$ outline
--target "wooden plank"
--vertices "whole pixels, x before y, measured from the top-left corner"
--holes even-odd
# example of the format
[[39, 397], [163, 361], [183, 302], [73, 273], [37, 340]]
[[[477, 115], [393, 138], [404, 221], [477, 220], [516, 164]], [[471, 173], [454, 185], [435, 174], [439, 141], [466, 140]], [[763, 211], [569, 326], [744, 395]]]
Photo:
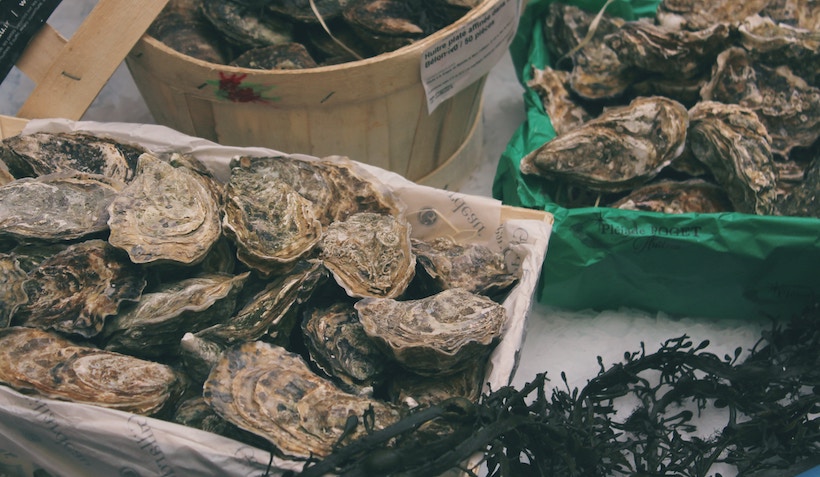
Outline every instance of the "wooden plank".
[[100, 0], [61, 51], [57, 58], [39, 82], [18, 113], [19, 117], [30, 118], [59, 117], [76, 120], [80, 119], [104, 85], [134, 45], [147, 29], [168, 0], [145, 0], [137, 2], [129, 0]]
[[60, 33], [48, 24], [45, 24], [32, 39], [26, 49], [17, 61], [16, 65], [22, 72], [36, 83], [39, 83], [46, 75], [51, 67], [57, 60], [67, 41]]

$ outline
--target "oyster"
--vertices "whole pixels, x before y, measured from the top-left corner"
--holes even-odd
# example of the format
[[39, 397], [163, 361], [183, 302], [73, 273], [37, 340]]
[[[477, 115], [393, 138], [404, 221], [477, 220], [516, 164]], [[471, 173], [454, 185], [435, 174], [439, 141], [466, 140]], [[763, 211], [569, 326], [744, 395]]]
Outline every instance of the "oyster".
[[199, 0], [171, 0], [152, 23], [147, 32], [151, 36], [178, 52], [196, 59], [213, 63], [224, 64], [228, 62], [228, 55], [211, 23], [206, 20], [199, 8]]
[[716, 23], [736, 23], [751, 15], [761, 12], [771, 0], [748, 0], [740, 1], [724, 0], [720, 1], [710, 0], [662, 0], [658, 6], [656, 13], [656, 23], [670, 27], [695, 31], [708, 28]]
[[12, 176], [8, 168], [8, 167], [2, 159], [0, 159], [0, 186], [6, 185], [16, 179]]
[[775, 22], [785, 24], [812, 31], [816, 31], [820, 30], [820, 4], [815, 0], [770, 0], [767, 6], [761, 11], [760, 15], [772, 18]]
[[122, 182], [130, 181], [133, 176], [138, 157], [145, 152], [144, 148], [130, 145], [106, 138], [83, 133], [56, 133], [38, 132], [33, 134], [12, 136], [3, 140], [0, 146], [0, 158], [7, 166], [12, 175], [17, 178], [37, 176], [68, 170], [103, 175]]
[[192, 333], [186, 332], [181, 339], [179, 345], [180, 356], [182, 364], [187, 376], [195, 383], [200, 385], [204, 383], [213, 367], [217, 362], [222, 353], [226, 347], [220, 344], [196, 336]]
[[28, 297], [23, 288], [23, 283], [27, 275], [25, 271], [21, 268], [17, 259], [13, 254], [0, 253], [0, 328], [6, 327], [10, 324], [11, 318], [18, 306], [28, 302]]
[[411, 231], [409, 223], [403, 218], [369, 212], [361, 212], [352, 215], [345, 220], [332, 223], [327, 227], [319, 245], [321, 261], [332, 273], [337, 283], [346, 290], [351, 297], [383, 297], [392, 298], [400, 296], [407, 288], [415, 274], [416, 257], [412, 252], [410, 236]]
[[51, 241], [68, 241], [107, 231], [109, 218], [108, 207], [126, 184], [102, 175], [83, 173], [75, 171], [62, 171], [34, 178], [25, 178], [19, 179], [0, 188], [0, 235], [8, 235], [20, 240], [35, 239]]
[[230, 65], [247, 68], [270, 70], [285, 70], [311, 68], [318, 66], [316, 62], [303, 44], [294, 42], [287, 42], [278, 44], [254, 48], [246, 51], [230, 62]]
[[365, 426], [360, 424], [350, 431], [350, 418], [361, 418], [367, 413], [372, 417], [373, 429], [378, 430], [397, 421], [400, 417], [400, 408], [383, 402], [346, 393], [313, 372], [300, 356], [275, 345], [253, 341], [226, 350], [204, 384], [203, 396], [219, 415], [241, 428], [265, 438], [277, 447], [278, 451], [284, 455], [298, 457], [328, 456], [334, 446], [354, 440], [366, 434]]
[[776, 192], [776, 174], [772, 157], [769, 137], [763, 125], [752, 110], [735, 104], [726, 104], [710, 101], [702, 101], [693, 107], [690, 112], [689, 144], [694, 155], [709, 168], [718, 183], [724, 187], [736, 211], [747, 213], [768, 214], [772, 213]]
[[386, 368], [384, 355], [372, 339], [367, 336], [351, 303], [338, 302], [325, 307], [316, 307], [307, 312], [302, 322], [302, 330], [311, 360], [329, 377], [334, 379], [343, 390], [356, 394], [372, 394], [374, 387], [381, 382]]
[[773, 67], [785, 65], [791, 68], [794, 72], [812, 86], [820, 87], [820, 70], [817, 66], [820, 62], [820, 36], [814, 31], [775, 22], [771, 19], [757, 15], [746, 18], [739, 26], [740, 43], [752, 58], [754, 62]]
[[399, 403], [407, 403], [412, 407], [416, 406], [425, 407], [440, 404], [448, 399], [456, 397], [464, 398], [476, 403], [480, 399], [486, 367], [483, 363], [477, 362], [471, 366], [455, 373], [441, 376], [423, 376], [404, 370], [392, 373], [388, 391], [391, 401]]
[[174, 402], [183, 392], [185, 383], [184, 378], [169, 366], [87, 346], [78, 345], [55, 333], [33, 328], [12, 327], [0, 330], [0, 381], [20, 391], [33, 392], [49, 398], [95, 405], [143, 415], [156, 415]]
[[205, 18], [218, 29], [221, 35], [233, 44], [243, 48], [252, 48], [277, 44], [293, 41], [293, 24], [278, 16], [271, 14], [264, 9], [248, 7], [232, 1], [216, 0], [201, 0], [200, 8]]
[[258, 339], [267, 335], [281, 342], [286, 343], [297, 321], [296, 308], [299, 303], [306, 300], [316, 288], [326, 277], [324, 269], [318, 262], [305, 260], [297, 263], [292, 270], [275, 276], [264, 288], [253, 296], [237, 313], [195, 333], [195, 337], [225, 346]]
[[267, 2], [266, 8], [277, 14], [291, 19], [301, 23], [319, 23], [319, 17], [326, 22], [339, 18], [341, 18], [343, 9], [348, 0], [313, 0], [316, 7], [316, 13], [312, 8], [310, 0], [280, 0], [273, 2]]
[[532, 67], [532, 79], [527, 82], [527, 86], [537, 93], [551, 122], [556, 135], [561, 135], [581, 125], [593, 116], [582, 106], [571, 97], [569, 77], [569, 72], [558, 70], [546, 66], [542, 69]]
[[808, 147], [820, 137], [820, 88], [810, 86], [801, 78], [795, 75], [788, 66], [772, 68], [756, 64], [744, 49], [736, 47], [726, 50], [718, 56], [711, 80], [701, 89], [701, 97], [706, 101], [716, 101], [741, 105], [754, 111], [767, 130], [771, 138], [771, 148], [773, 152], [785, 156], [796, 146]]
[[803, 179], [800, 184], [793, 188], [787, 196], [777, 198], [775, 206], [776, 213], [783, 215], [820, 218], [820, 198], [818, 198], [818, 191], [820, 191], [820, 159], [815, 158], [805, 171]]
[[176, 355], [182, 336], [187, 332], [196, 332], [232, 314], [236, 303], [236, 297], [251, 273], [249, 271], [239, 275], [208, 275], [190, 278], [162, 285], [157, 290], [143, 294], [136, 305], [119, 313], [107, 321], [99, 337], [107, 350], [125, 353], [144, 358], [157, 358]]
[[420, 375], [431, 376], [448, 374], [465, 369], [486, 358], [500, 336], [507, 318], [506, 311], [502, 306], [488, 298], [462, 289], [454, 288], [429, 297], [416, 300], [400, 301], [388, 298], [365, 298], [356, 302], [355, 307], [366, 333], [378, 343], [405, 368]]
[[78, 334], [87, 338], [95, 336], [102, 330], [105, 319], [117, 313], [120, 303], [124, 301], [136, 301], [141, 295], [146, 283], [142, 269], [129, 261], [124, 253], [102, 240], [95, 239], [75, 244], [43, 261], [37, 268], [31, 271], [23, 285], [30, 302], [20, 306], [12, 317], [12, 324], [52, 329], [70, 334]]
[[699, 76], [712, 64], [717, 54], [725, 49], [729, 41], [731, 31], [728, 23], [716, 23], [705, 29], [694, 32], [664, 28], [645, 21], [626, 22], [616, 31], [606, 36], [603, 40], [617, 55], [622, 64], [639, 70], [677, 79], [687, 79]]
[[518, 280], [518, 276], [508, 270], [502, 253], [494, 251], [485, 245], [476, 243], [459, 243], [448, 237], [440, 237], [429, 240], [412, 239], [412, 249], [418, 262], [435, 285], [433, 289], [436, 293], [451, 288], [462, 288], [470, 292], [495, 298], [508, 291]]
[[551, 179], [562, 179], [570, 183], [579, 184], [594, 190], [615, 192], [627, 190], [654, 177], [684, 150], [688, 117], [687, 109], [676, 101], [660, 96], [636, 98], [629, 105], [605, 110], [601, 115], [579, 127], [546, 143], [523, 157], [520, 166], [522, 173], [538, 175]]
[[237, 245], [237, 257], [245, 264], [265, 274], [285, 268], [311, 252], [321, 238], [322, 226], [313, 203], [304, 197], [289, 183], [267, 172], [243, 167], [232, 167], [230, 179], [225, 188], [225, 201], [223, 227], [227, 235]]
[[343, 17], [364, 42], [370, 46], [377, 54], [392, 51], [402, 47], [408, 45], [434, 31], [433, 29], [427, 31], [419, 24], [422, 16], [419, 1], [393, 0], [351, 0], [344, 10]]
[[214, 179], [182, 164], [177, 167], [150, 154], [143, 154], [139, 160], [137, 177], [110, 203], [108, 225], [110, 229], [109, 243], [126, 251], [134, 263], [172, 262], [189, 265], [198, 263], [207, 255], [221, 235], [219, 201], [215, 194]]
[[642, 186], [632, 191], [626, 196], [613, 203], [610, 207], [626, 210], [632, 210], [658, 212], [670, 214], [691, 213], [713, 213], [734, 211], [724, 189], [717, 185], [700, 179], [690, 179], [682, 181], [662, 181]]

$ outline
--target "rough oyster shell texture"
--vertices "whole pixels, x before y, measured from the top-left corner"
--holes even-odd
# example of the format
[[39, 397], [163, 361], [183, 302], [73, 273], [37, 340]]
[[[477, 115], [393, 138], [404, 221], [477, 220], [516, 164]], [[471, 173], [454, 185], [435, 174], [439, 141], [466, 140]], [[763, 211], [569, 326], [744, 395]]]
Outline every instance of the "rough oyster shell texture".
[[[605, 11], [589, 11], [559, 2], [551, 2], [544, 18], [544, 42], [553, 64], [544, 68], [532, 68], [532, 78], [526, 86], [538, 94], [558, 136], [523, 157], [519, 166], [523, 174], [544, 176], [543, 189], [557, 204], [566, 207], [593, 206], [631, 206], [644, 199], [625, 197], [634, 189], [646, 186], [653, 198], [638, 207], [680, 212], [703, 212], [712, 208], [705, 202], [686, 200], [670, 193], [673, 180], [695, 185], [694, 178], [725, 187], [752, 182], [750, 164], [758, 164], [766, 169], [755, 173], [764, 182], [771, 182], [771, 162], [777, 175], [771, 184], [751, 195], [763, 195], [757, 199], [741, 199], [739, 190], [729, 192], [740, 211], [784, 215], [787, 208], [771, 206], [774, 195], [783, 204], [797, 187], [804, 191], [803, 179], [811, 161], [800, 159], [820, 141], [820, 88], [817, 64], [820, 60], [820, 40], [816, 34], [820, 8], [811, 0], [757, 0], [746, 2], [706, 2], [699, 0], [665, 0], [659, 3], [654, 19], [614, 20]], [[690, 109], [702, 101], [739, 105], [755, 113], [768, 139], [771, 159], [744, 161], [746, 165], [725, 170], [720, 181], [691, 154], [690, 138], [684, 138], [684, 152], [671, 162], [635, 175], [634, 180], [625, 180], [619, 168], [596, 159], [580, 160], [584, 155], [595, 158], [595, 147], [606, 143], [608, 152], [632, 143], [631, 133], [611, 130], [593, 130], [592, 125], [612, 110], [649, 97], [667, 97]], [[745, 145], [729, 146], [728, 140], [715, 137], [721, 130], [733, 137], [732, 127], [710, 129], [711, 142], [726, 153], [747, 149], [762, 136], [756, 130]], [[585, 69], [585, 56], [596, 50], [595, 68]], [[747, 123], [746, 114], [732, 108], [736, 123]], [[656, 141], [650, 140], [638, 149], [646, 150]], [[656, 143], [665, 147], [669, 138], [660, 138]], [[592, 119], [578, 120], [586, 111]], [[700, 135], [700, 152], [706, 153]], [[572, 79], [567, 83], [561, 79], [567, 75]], [[699, 182], [697, 191], [707, 190]], [[678, 208], [689, 203], [692, 209]], [[620, 151], [612, 156], [629, 155]], [[798, 206], [793, 211], [809, 210]], [[738, 160], [726, 158], [726, 164]]]
[[206, 256], [221, 235], [219, 199], [215, 196], [213, 179], [182, 164], [176, 165], [162, 160], [150, 154], [143, 154], [139, 159], [137, 176], [110, 204], [108, 225], [110, 230], [109, 242], [127, 252], [134, 263], [162, 262], [167, 261], [188, 264], [198, 263]]
[[335, 222], [328, 226], [320, 242], [320, 259], [332, 273], [337, 282], [351, 297], [378, 297], [395, 298], [405, 292], [415, 274], [416, 258], [412, 251], [409, 223], [404, 218], [369, 212], [362, 212], [350, 216], [346, 220]]
[[169, 366], [87, 346], [78, 345], [55, 333], [34, 328], [20, 327], [0, 328], [0, 381], [17, 389], [25, 389], [50, 398], [90, 404], [146, 415], [157, 414], [180, 394], [183, 388], [184, 378]]
[[533, 174], [580, 184], [595, 190], [610, 191], [623, 191], [631, 188], [637, 183], [644, 183], [656, 175], [683, 151], [689, 119], [687, 109], [678, 102], [664, 97], [635, 98], [628, 106], [609, 109], [596, 118], [546, 143], [541, 147], [526, 155], [521, 161], [521, 171], [525, 174]]
[[417, 374], [429, 376], [444, 375], [462, 370], [485, 358], [496, 340], [500, 337], [507, 318], [505, 308], [486, 297], [457, 288], [444, 291], [433, 296], [416, 300], [400, 301], [388, 298], [364, 298], [355, 304], [359, 318], [367, 334], [374, 339], [405, 368]]
[[[398, 407], [376, 400], [346, 393], [313, 372], [299, 355], [289, 352], [281, 347], [256, 341], [229, 348], [222, 356], [205, 383], [203, 394], [206, 400], [221, 416], [239, 427], [266, 438], [286, 455], [298, 457], [325, 456], [343, 438], [350, 416], [362, 416], [367, 412], [372, 412], [374, 429], [380, 429], [398, 420], [401, 414]], [[365, 425], [358, 425], [342, 442], [347, 442], [364, 435]]]
[[23, 288], [23, 283], [27, 276], [26, 272], [20, 267], [18, 259], [12, 254], [0, 253], [0, 328], [6, 327], [10, 324], [11, 318], [18, 306], [28, 302], [28, 297]]

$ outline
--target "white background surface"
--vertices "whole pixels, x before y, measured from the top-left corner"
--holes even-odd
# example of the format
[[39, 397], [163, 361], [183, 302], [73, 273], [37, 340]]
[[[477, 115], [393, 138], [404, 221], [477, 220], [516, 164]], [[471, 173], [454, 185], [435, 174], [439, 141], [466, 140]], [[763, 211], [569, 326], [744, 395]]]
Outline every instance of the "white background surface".
[[[581, 386], [599, 370], [596, 356], [601, 356], [605, 365], [621, 361], [625, 351], [636, 351], [644, 341], [648, 352], [656, 350], [664, 340], [688, 333], [696, 343], [708, 338], [712, 343], [707, 350], [719, 355], [730, 353], [738, 346], [751, 347], [767, 324], [761, 321], [708, 320], [695, 317], [673, 318], [663, 315], [630, 310], [590, 311], [575, 312], [553, 308], [546, 304], [535, 303], [531, 311], [527, 337], [513, 385], [519, 386], [532, 378], [536, 373], [546, 371], [552, 385], [563, 387], [560, 377], [562, 371], [566, 371], [570, 386]], [[485, 156], [481, 166], [472, 171], [461, 192], [489, 197], [497, 161], [514, 131], [524, 119], [523, 88], [517, 81], [509, 54], [505, 55], [489, 75], [485, 88], [484, 114]], [[114, 74], [83, 118], [87, 120], [150, 123], [154, 122], [133, 82], [124, 63]], [[14, 115], [34, 85], [15, 68], [0, 87], [0, 114]], [[64, 0], [49, 22], [65, 36], [69, 37], [95, 4], [96, 0]], [[722, 468], [723, 475], [731, 475], [731, 471]]]

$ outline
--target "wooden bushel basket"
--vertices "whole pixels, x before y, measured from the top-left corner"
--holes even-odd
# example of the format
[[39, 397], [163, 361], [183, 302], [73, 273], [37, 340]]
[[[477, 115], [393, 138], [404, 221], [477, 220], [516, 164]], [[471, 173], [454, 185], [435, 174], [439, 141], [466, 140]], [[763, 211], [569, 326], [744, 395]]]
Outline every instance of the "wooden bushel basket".
[[[267, 147], [289, 153], [302, 153], [317, 156], [340, 155], [398, 173], [415, 182], [443, 189], [456, 189], [483, 157], [482, 96], [486, 75], [444, 102], [428, 115], [424, 88], [420, 76], [422, 52], [462, 27], [490, 12], [496, 4], [496, 0], [486, 0], [452, 25], [410, 45], [374, 57], [342, 64], [299, 70], [261, 70], [214, 64], [183, 55], [148, 35], [142, 37], [125, 61], [156, 122], [191, 135], [201, 137], [226, 145]], [[232, 101], [219, 96], [220, 81], [240, 83], [261, 92], [255, 101]]]

